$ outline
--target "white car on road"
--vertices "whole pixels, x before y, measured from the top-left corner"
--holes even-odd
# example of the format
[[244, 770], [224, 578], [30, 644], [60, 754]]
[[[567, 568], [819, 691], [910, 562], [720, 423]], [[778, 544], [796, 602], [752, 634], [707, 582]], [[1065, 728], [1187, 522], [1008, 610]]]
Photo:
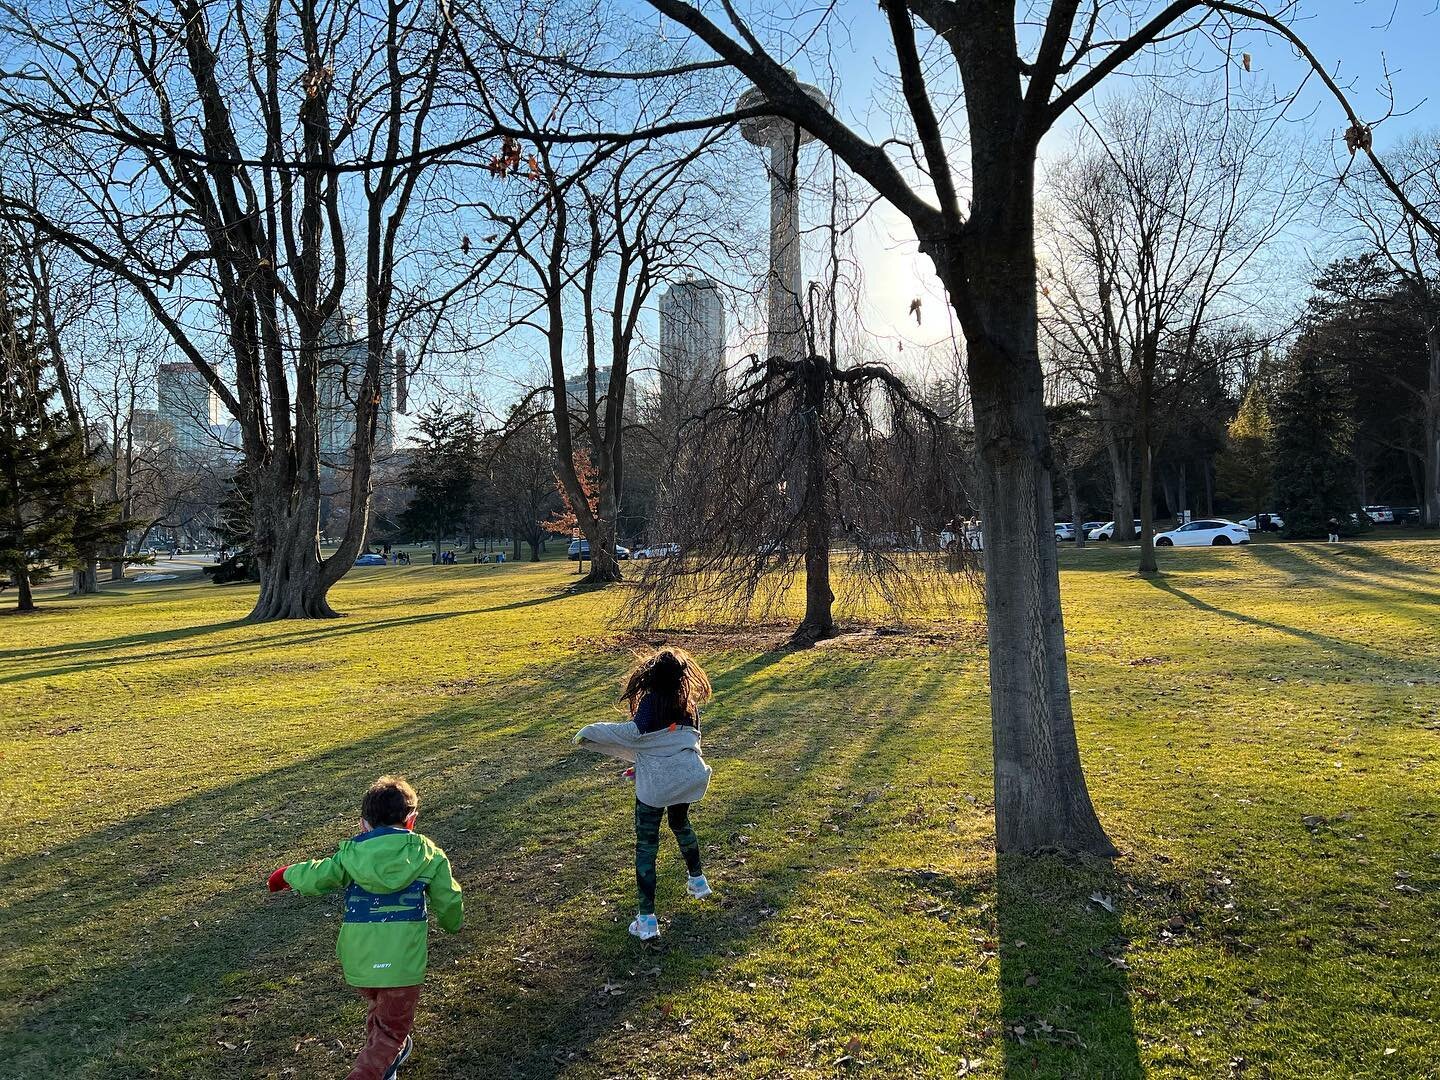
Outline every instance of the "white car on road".
[[1281, 531], [1284, 527], [1283, 517], [1279, 514], [1271, 512], [1252, 516], [1242, 520], [1238, 523], [1251, 531]]
[[1155, 538], [1155, 544], [1160, 547], [1183, 546], [1225, 546], [1250, 543], [1249, 530], [1243, 525], [1221, 519], [1205, 519], [1191, 522], [1169, 531], [1158, 534]]
[[[1097, 541], [1107, 541], [1112, 540], [1115, 526], [1115, 521], [1109, 521], [1097, 528], [1090, 530], [1087, 539]], [[1134, 534], [1137, 538], [1141, 529], [1141, 523], [1140, 519], [1134, 519]]]

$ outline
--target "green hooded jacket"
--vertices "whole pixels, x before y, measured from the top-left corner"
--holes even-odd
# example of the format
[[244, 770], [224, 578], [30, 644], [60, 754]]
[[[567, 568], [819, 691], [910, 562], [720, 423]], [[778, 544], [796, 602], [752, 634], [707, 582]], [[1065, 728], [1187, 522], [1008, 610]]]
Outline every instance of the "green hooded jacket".
[[428, 962], [427, 911], [433, 911], [440, 929], [455, 933], [464, 919], [461, 888], [454, 879], [446, 854], [426, 837], [398, 827], [381, 827], [342, 842], [333, 857], [290, 865], [284, 872], [284, 882], [301, 895], [320, 895], [344, 888], [346, 903], [336, 951], [348, 984], [361, 987], [395, 987], [421, 984]]

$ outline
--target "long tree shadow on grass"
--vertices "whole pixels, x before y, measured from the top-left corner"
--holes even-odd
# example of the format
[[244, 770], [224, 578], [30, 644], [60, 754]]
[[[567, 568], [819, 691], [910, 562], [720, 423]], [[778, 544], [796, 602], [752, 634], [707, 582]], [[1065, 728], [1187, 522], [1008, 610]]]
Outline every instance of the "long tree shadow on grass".
[[1315, 545], [1307, 545], [1303, 551], [1286, 551], [1283, 558], [1277, 557], [1274, 545], [1266, 545], [1254, 552], [1257, 558], [1298, 582], [1374, 603], [1395, 604], [1382, 594], [1388, 593], [1433, 613], [1435, 588], [1440, 585], [1440, 574], [1407, 565], [1373, 551], [1342, 547], [1317, 549]]
[[[51, 667], [18, 671], [0, 677], [0, 685], [128, 666], [144, 661], [159, 662], [249, 654], [258, 650], [291, 645], [307, 645], [349, 636], [387, 630], [411, 628], [446, 620], [478, 615], [493, 609], [478, 608], [467, 610], [446, 610], [374, 620], [353, 619], [345, 622], [327, 621], [319, 624], [305, 623], [304, 628], [276, 634], [260, 631], [242, 641], [179, 649], [158, 649], [152, 652], [133, 652], [118, 656], [77, 660]], [[130, 642], [135, 645], [164, 645], [166, 631], [156, 635], [138, 635]], [[240, 621], [206, 626], [202, 632], [208, 634], [225, 629], [237, 629], [248, 624]], [[126, 648], [122, 642], [110, 648]], [[87, 642], [84, 652], [92, 651]]]
[[[421, 786], [427, 828], [449, 848], [461, 880], [470, 888], [472, 927], [463, 939], [436, 943], [436, 995], [458, 1013], [477, 1007], [491, 1020], [499, 1002], [544, 1000], [524, 992], [508, 959], [524, 948], [529, 931], [585, 893], [610, 897], [610, 908], [629, 902], [624, 843], [618, 848], [582, 843], [595, 821], [606, 821], [624, 837], [629, 797], [595, 784], [592, 765], [549, 732], [540, 740], [506, 734], [485, 745], [486, 728], [503, 727], [521, 710], [559, 716], [610, 667], [592, 661], [547, 670], [544, 683], [535, 680], [478, 707], [457, 706], [396, 727], [396, 730], [158, 808], [44, 854], [10, 861], [7, 899], [6, 1055], [21, 1073], [106, 1077], [154, 1068], [162, 1076], [251, 1076], [295, 1060], [301, 1076], [332, 1070], [316, 1034], [352, 1033], [356, 1011], [352, 998], [339, 989], [329, 958], [334, 923], [323, 916], [323, 906], [289, 897], [267, 904], [261, 891], [264, 874], [276, 861], [330, 850], [361, 789], [377, 772], [404, 767]], [[738, 815], [754, 817], [757, 800], [780, 818], [802, 820], [821, 813], [830, 797], [816, 764], [829, 759], [832, 732], [815, 722], [805, 733], [786, 732], [784, 763], [795, 780], [784, 787], [738, 783], [706, 805], [707, 843], [737, 897], [712, 938], [738, 944], [782, 901], [797, 880], [767, 866], [741, 870], [731, 842]], [[457, 1061], [490, 1061], [491, 1071], [471, 1075], [553, 1075], [556, 1053], [583, 1053], [587, 1036], [607, 1028], [597, 1021], [590, 979], [566, 979], [540, 1016], [549, 1021], [518, 1027], [489, 1023], [493, 1039], [453, 1039], [448, 1051]], [[581, 901], [570, 934], [538, 942], [556, 951], [555, 968], [609, 967], [633, 961], [623, 924]], [[765, 732], [764, 719], [729, 719], [727, 736], [739, 742]], [[879, 742], [901, 736], [898, 722], [841, 753], [862, 756]], [[701, 926], [715, 911], [684, 916], [671, 935], [684, 938], [684, 917]]]
[[136, 647], [171, 643], [238, 628], [244, 624], [242, 617], [219, 622], [84, 641], [47, 644], [0, 650], [0, 661], [12, 662], [31, 661], [50, 661], [82, 656], [88, 653], [128, 649]]
[[997, 936], [1005, 1077], [1018, 1079], [1085, 1077], [1089, 1080], [1129, 1080], [1143, 1076], [1130, 1002], [1125, 952], [1129, 943], [1119, 915], [1128, 892], [1126, 879], [1103, 860], [1078, 861], [1055, 855], [1028, 856], [999, 855], [995, 882]]
[[[524, 756], [500, 742], [473, 749], [456, 745], [517, 704], [503, 696], [476, 711], [460, 704], [355, 743], [185, 798], [42, 853], [13, 859], [0, 869], [8, 883], [3, 911], [7, 928], [0, 963], [6, 1057], [21, 1073], [73, 1076], [131, 1075], [157, 1052], [172, 1076], [251, 1075], [237, 1059], [197, 1067], [169, 1055], [167, 1033], [201, 1025], [226, 1026], [225, 1005], [233, 995], [297, 972], [312, 978], [334, 945], [320, 940], [335, 925], [318, 910], [264, 902], [263, 877], [273, 863], [328, 853], [340, 836], [349, 834], [359, 793], [381, 771], [407, 771], [427, 795], [425, 811], [437, 834], [460, 839], [453, 847], [461, 878], [478, 863], [502, 865], [521, 834], [516, 827], [541, 815], [550, 789], [581, 781], [580, 761], [558, 740], [537, 741]], [[554, 709], [562, 695], [593, 681], [594, 667], [581, 663], [548, 695], [538, 682], [525, 684], [526, 701]], [[189, 1051], [203, 1055], [217, 1044], [204, 1036]], [[247, 1002], [259, 1009], [265, 993]]]
[[1201, 611], [1257, 628], [1277, 632], [1349, 659], [1383, 667], [1393, 667], [1397, 661], [1394, 655], [1382, 653], [1374, 649], [1315, 631], [1309, 630], [1219, 607], [1185, 591], [1163, 577], [1145, 579], [1156, 589], [1169, 594]]

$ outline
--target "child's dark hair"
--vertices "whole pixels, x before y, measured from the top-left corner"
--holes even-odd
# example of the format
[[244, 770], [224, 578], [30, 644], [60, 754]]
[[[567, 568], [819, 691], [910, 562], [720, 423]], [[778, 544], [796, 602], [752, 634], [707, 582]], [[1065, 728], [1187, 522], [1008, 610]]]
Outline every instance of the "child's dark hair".
[[649, 698], [659, 727], [675, 724], [699, 727], [699, 706], [711, 697], [712, 689], [708, 678], [696, 660], [681, 648], [665, 647], [637, 663], [624, 678], [621, 700], [633, 719], [643, 699]]
[[374, 828], [402, 825], [410, 815], [418, 809], [418, 796], [413, 787], [401, 776], [385, 775], [376, 780], [363, 795], [360, 816]]

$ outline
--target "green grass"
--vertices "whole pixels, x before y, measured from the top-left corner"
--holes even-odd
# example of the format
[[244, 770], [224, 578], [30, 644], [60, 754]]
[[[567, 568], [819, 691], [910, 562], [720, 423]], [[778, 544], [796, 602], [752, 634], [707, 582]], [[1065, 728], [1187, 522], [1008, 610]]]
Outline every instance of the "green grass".
[[124, 587], [102, 599], [48, 600], [46, 613], [0, 619], [0, 744], [7, 825], [0, 833], [0, 1058], [15, 1077], [342, 1077], [363, 1018], [332, 959], [337, 903], [263, 892], [274, 865], [325, 853], [351, 832], [362, 787], [382, 771], [406, 772], [422, 792], [422, 829], [448, 850], [467, 892], [467, 928], [435, 939], [410, 1079], [514, 1077], [1404, 1077], [1440, 1076], [1440, 950], [1434, 929], [1440, 877], [1440, 623], [1434, 598], [1440, 543], [1398, 542], [1163, 552], [1160, 582], [1130, 574], [1131, 551], [1063, 552], [1072, 677], [1081, 745], [1097, 807], [1124, 855], [1112, 865], [994, 856], [984, 647], [966, 632], [852, 637], [806, 652], [767, 651], [761, 641], [710, 637], [695, 643], [718, 688], [705, 733], [715, 783], [695, 815], [718, 902], [686, 902], [679, 854], [662, 848], [662, 947], [642, 950], [624, 933], [632, 908], [630, 790], [615, 765], [570, 747], [567, 735], [607, 711], [628, 652], [610, 626], [613, 593], [568, 595], [565, 564], [357, 570], [335, 592], [343, 621], [242, 626], [250, 591], [193, 584]]

